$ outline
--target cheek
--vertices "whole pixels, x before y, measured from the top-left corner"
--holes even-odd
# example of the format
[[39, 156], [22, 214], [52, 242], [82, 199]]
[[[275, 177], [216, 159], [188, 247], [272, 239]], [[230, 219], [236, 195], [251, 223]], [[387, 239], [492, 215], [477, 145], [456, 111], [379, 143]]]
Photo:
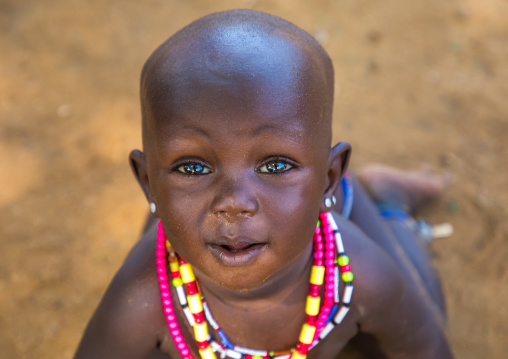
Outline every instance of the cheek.
[[159, 205], [159, 213], [166, 235], [177, 252], [184, 258], [192, 256], [195, 251], [201, 249], [202, 243], [200, 240], [201, 235], [200, 231], [201, 225], [207, 213], [206, 208], [207, 197], [205, 193], [187, 193], [178, 191], [170, 192], [161, 193], [158, 199]]
[[285, 181], [278, 186], [265, 186], [269, 189], [268, 196], [263, 196], [269, 204], [265, 207], [278, 211], [285, 219], [304, 216], [313, 216], [317, 219], [318, 213], [321, 203], [324, 191], [324, 180], [321, 179], [321, 176], [316, 176], [312, 169], [298, 172], [298, 174], [293, 176], [287, 181]]
[[263, 196], [263, 207], [266, 215], [270, 220], [272, 232], [280, 241], [275, 241], [274, 245], [281, 245], [285, 246], [279, 250], [285, 251], [292, 256], [298, 255], [307, 245], [311, 241], [318, 218], [322, 197], [322, 189], [317, 181], [302, 181], [298, 184], [295, 184], [274, 190], [271, 192], [264, 192], [269, 196]]

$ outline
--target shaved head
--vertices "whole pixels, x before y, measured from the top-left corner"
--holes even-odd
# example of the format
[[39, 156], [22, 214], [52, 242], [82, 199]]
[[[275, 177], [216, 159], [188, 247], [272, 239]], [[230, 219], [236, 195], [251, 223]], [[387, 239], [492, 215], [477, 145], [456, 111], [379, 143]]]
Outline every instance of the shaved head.
[[213, 93], [216, 97], [213, 102], [216, 111], [225, 111], [232, 100], [241, 103], [245, 108], [262, 112], [266, 110], [266, 102], [270, 101], [271, 116], [284, 115], [297, 117], [304, 114], [309, 117], [311, 112], [314, 125], [325, 129], [329, 147], [333, 100], [334, 77], [332, 62], [320, 44], [308, 33], [285, 20], [263, 12], [251, 10], [233, 10], [211, 14], [199, 19], [184, 28], [165, 41], [148, 59], [143, 69], [141, 79], [141, 99], [143, 122], [143, 141], [145, 146], [156, 122], [176, 115], [173, 110], [198, 106], [203, 96]]
[[[311, 242], [319, 212], [329, 210], [324, 203], [325, 198], [331, 198], [347, 166], [350, 146], [343, 143], [330, 148], [334, 80], [332, 62], [320, 44], [305, 31], [282, 19], [259, 11], [235, 10], [208, 15], [192, 23], [168, 39], [150, 56], [143, 69], [141, 80], [141, 99], [143, 122], [143, 153], [136, 150], [130, 153], [131, 166], [148, 200], [156, 204], [156, 216], [160, 218], [166, 235], [177, 253], [195, 268], [196, 277], [214, 287], [246, 294], [251, 289], [266, 293], [280, 284], [277, 273], [295, 273], [294, 269], [308, 265], [312, 247]], [[249, 241], [249, 247], [244, 250], [228, 250], [228, 240]]]

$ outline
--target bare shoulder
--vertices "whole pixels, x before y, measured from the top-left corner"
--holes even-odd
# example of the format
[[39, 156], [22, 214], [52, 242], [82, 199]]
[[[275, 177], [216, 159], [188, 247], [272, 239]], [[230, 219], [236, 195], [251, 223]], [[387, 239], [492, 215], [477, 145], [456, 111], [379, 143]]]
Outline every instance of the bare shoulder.
[[164, 317], [161, 315], [162, 309], [158, 295], [158, 285], [155, 264], [155, 232], [149, 231], [134, 247], [112, 281], [88, 325], [76, 354], [76, 358], [148, 358], [157, 346], [165, 327]]
[[388, 255], [372, 240], [365, 235], [355, 224], [348, 220], [341, 218], [337, 218], [337, 223], [340, 229], [346, 253], [350, 258], [351, 269], [354, 275], [354, 297], [353, 306], [357, 311], [360, 322], [369, 318], [386, 309], [386, 306], [397, 300], [403, 294], [404, 284], [404, 279], [398, 268]]
[[423, 298], [416, 285], [411, 281], [409, 276], [405, 275], [382, 248], [369, 238], [353, 223], [345, 219], [337, 218], [337, 222], [341, 231], [345, 249], [351, 261], [351, 269], [354, 274], [354, 292], [351, 304], [352, 313], [359, 331], [373, 336], [379, 345], [379, 349], [389, 358], [452, 358], [442, 327], [433, 314], [431, 309]]
[[160, 300], [155, 260], [156, 234], [155, 227], [144, 235], [138, 242], [129, 254], [113, 280], [108, 291], [118, 289], [118, 293], [114, 293], [118, 303], [120, 306], [119, 310], [123, 310], [136, 316], [138, 323], [151, 323], [145, 330], [150, 329], [150, 332], [158, 332], [165, 327], [165, 322], [162, 314], [162, 308]]

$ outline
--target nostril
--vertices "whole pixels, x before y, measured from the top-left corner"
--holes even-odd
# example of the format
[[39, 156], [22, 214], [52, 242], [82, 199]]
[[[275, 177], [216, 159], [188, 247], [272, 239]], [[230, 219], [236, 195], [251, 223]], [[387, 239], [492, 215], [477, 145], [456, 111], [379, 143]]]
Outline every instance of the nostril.
[[235, 213], [232, 213], [228, 211], [214, 211], [213, 214], [214, 214], [218, 217], [223, 217], [231, 219], [236, 219], [251, 218], [253, 215], [253, 213], [249, 211], [243, 211]]
[[258, 203], [256, 198], [245, 191], [236, 190], [234, 191], [220, 191], [216, 197], [212, 202], [210, 208], [212, 213], [218, 216], [224, 216], [230, 218], [243, 218], [252, 217], [258, 209]]

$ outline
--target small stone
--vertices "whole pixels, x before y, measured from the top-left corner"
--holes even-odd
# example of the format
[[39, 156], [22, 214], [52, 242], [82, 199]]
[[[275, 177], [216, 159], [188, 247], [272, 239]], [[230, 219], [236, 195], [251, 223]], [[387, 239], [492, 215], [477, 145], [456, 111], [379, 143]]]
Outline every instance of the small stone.
[[462, 50], [462, 43], [456, 40], [450, 40], [448, 44], [449, 49], [455, 52], [458, 52]]
[[322, 45], [324, 45], [327, 43], [328, 43], [330, 37], [327, 31], [323, 29], [320, 29], [315, 32], [314, 36], [318, 42]]
[[57, 113], [58, 117], [63, 118], [68, 118], [71, 114], [71, 108], [70, 104], [61, 104], [57, 109]]
[[437, 83], [441, 81], [442, 80], [442, 76], [440, 72], [437, 70], [430, 70], [428, 74], [428, 79], [433, 83]]
[[471, 10], [469, 6], [465, 4], [461, 4], [463, 5], [458, 6], [454, 12], [454, 16], [457, 20], [461, 21], [465, 21], [466, 20], [470, 17], [471, 13]]
[[454, 230], [453, 225], [447, 222], [443, 223], [432, 226], [432, 234], [433, 238], [443, 238], [448, 237], [452, 235]]
[[369, 41], [370, 42], [374, 44], [378, 44], [382, 39], [382, 36], [380, 32], [376, 30], [372, 30], [367, 34], [367, 38]]
[[458, 204], [454, 200], [450, 200], [446, 205], [448, 212], [454, 214], [459, 212], [460, 210], [460, 208]]
[[374, 60], [371, 60], [368, 65], [368, 71], [372, 73], [374, 73], [378, 72], [379, 68], [379, 67], [378, 63]]
[[442, 154], [440, 158], [440, 161], [443, 166], [452, 167], [450, 168], [458, 169], [463, 167], [463, 162], [455, 153], [451, 152], [447, 152], [443, 154]]

